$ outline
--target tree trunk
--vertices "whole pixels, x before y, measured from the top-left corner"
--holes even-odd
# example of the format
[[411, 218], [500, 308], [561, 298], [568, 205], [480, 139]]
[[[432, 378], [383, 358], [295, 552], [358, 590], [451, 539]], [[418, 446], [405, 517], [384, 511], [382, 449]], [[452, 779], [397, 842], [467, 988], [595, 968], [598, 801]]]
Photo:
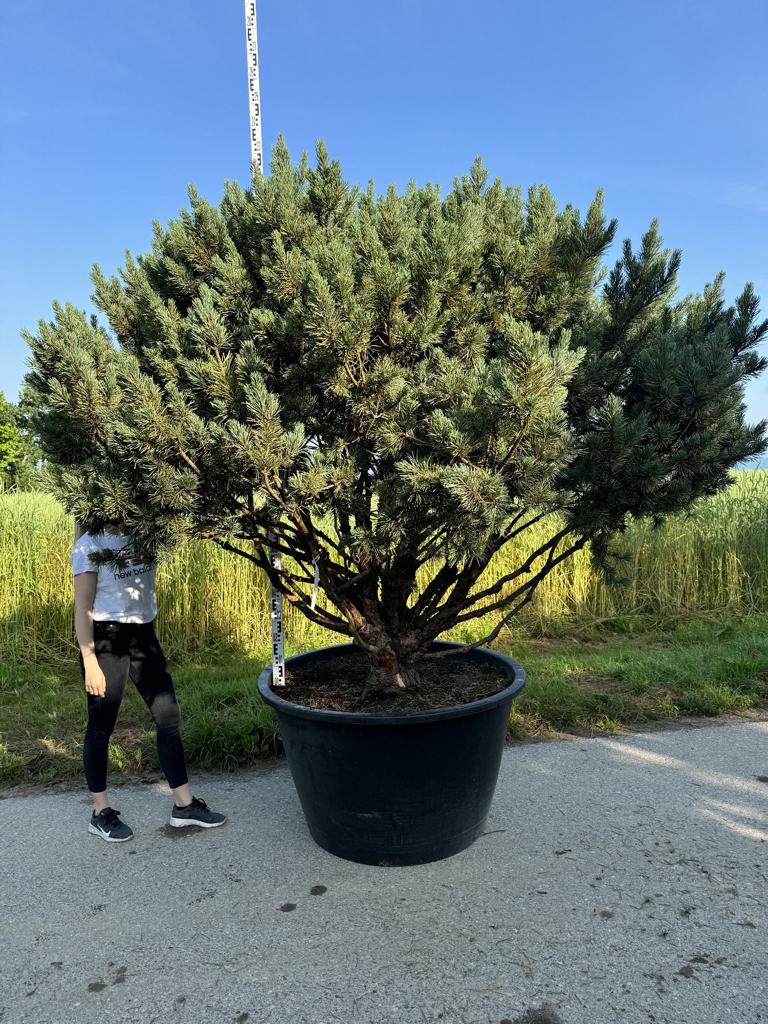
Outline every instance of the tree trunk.
[[369, 658], [370, 670], [363, 692], [395, 693], [418, 684], [420, 676], [416, 664], [418, 656], [425, 646], [423, 638], [403, 622], [402, 608], [393, 610], [396, 603], [391, 594], [389, 605], [384, 605], [370, 595], [356, 596], [356, 601], [348, 599], [341, 604], [354, 628], [355, 635]]
[[365, 692], [373, 692], [387, 693], [398, 692], [409, 687], [414, 687], [418, 684], [419, 674], [416, 668], [391, 648], [388, 648], [375, 654], [369, 654], [370, 660], [370, 670], [365, 687]]

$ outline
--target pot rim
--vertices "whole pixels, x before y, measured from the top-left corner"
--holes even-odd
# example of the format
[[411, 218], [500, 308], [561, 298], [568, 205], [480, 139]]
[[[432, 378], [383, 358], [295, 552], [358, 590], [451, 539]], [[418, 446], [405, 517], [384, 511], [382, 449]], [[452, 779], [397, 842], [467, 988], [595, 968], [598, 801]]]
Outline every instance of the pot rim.
[[[494, 694], [463, 704], [452, 705], [448, 707], [409, 712], [352, 712], [313, 708], [286, 700], [271, 688], [272, 664], [268, 665], [261, 673], [258, 680], [258, 689], [265, 702], [276, 710], [296, 717], [354, 725], [398, 725], [419, 724], [468, 716], [491, 710], [506, 701], [511, 702], [524, 688], [526, 681], [526, 673], [522, 665], [508, 656], [488, 648], [477, 647], [466, 653], [471, 656], [478, 656], [476, 660], [500, 663], [511, 681], [508, 686]], [[286, 658], [286, 666], [314, 658], [327, 658], [350, 650], [359, 651], [359, 646], [353, 643], [329, 645]], [[433, 641], [430, 650], [464, 647], [463, 643], [446, 641]]]

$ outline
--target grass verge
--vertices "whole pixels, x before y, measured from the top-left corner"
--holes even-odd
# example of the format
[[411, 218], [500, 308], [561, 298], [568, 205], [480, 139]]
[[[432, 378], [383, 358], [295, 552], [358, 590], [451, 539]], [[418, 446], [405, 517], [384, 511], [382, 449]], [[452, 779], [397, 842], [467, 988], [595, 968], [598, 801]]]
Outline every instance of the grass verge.
[[[509, 737], [520, 739], [566, 733], [614, 732], [662, 720], [768, 710], [768, 615], [754, 615], [737, 618], [701, 617], [691, 620], [658, 622], [627, 618], [581, 629], [578, 635], [509, 641], [503, 648], [525, 666], [529, 682], [521, 698], [512, 705]], [[76, 663], [59, 662], [43, 666], [12, 662], [0, 666], [0, 784], [47, 783], [82, 776], [82, 737], [86, 716], [86, 698]], [[190, 768], [232, 771], [280, 752], [275, 720], [258, 696], [255, 684], [264, 659], [245, 660], [218, 654], [171, 666], [182, 712], [183, 739]], [[151, 719], [137, 692], [129, 682], [110, 749], [110, 777], [156, 777], [159, 772]]]

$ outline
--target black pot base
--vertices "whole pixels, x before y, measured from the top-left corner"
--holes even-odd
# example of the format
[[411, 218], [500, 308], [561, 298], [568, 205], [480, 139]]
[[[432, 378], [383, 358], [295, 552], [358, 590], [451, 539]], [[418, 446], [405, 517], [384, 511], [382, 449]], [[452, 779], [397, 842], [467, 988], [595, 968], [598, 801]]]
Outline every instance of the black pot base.
[[[312, 709], [284, 700], [271, 686], [272, 668], [266, 668], [259, 678], [259, 693], [276, 711], [289, 766], [312, 838], [325, 850], [344, 859], [371, 865], [402, 866], [428, 863], [449, 857], [467, 848], [483, 832], [497, 780], [511, 703], [525, 685], [525, 672], [517, 662], [489, 649], [475, 648], [467, 655], [503, 668], [509, 684], [498, 693], [464, 705], [410, 713], [352, 713]], [[287, 666], [304, 659], [337, 656], [353, 645], [335, 645], [288, 659]], [[457, 648], [460, 644], [435, 641], [431, 649]]]

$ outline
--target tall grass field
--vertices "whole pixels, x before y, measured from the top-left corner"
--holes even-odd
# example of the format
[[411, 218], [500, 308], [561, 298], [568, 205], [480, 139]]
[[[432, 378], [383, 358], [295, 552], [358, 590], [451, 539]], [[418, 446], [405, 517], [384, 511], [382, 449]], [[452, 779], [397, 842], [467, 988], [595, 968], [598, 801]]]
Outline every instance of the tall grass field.
[[[560, 731], [613, 732], [655, 720], [726, 713], [763, 715], [768, 707], [768, 470], [737, 471], [731, 488], [656, 530], [635, 522], [621, 539], [631, 585], [625, 589], [610, 588], [594, 573], [587, 550], [559, 567], [538, 590], [536, 598], [494, 644], [524, 663], [529, 682], [510, 715], [510, 737], [549, 736]], [[76, 657], [70, 560], [74, 524], [53, 499], [41, 494], [0, 494], [0, 797], [4, 784], [41, 784], [81, 778], [86, 705]], [[268, 586], [263, 574], [244, 558], [225, 553], [211, 543], [184, 545], [158, 567], [158, 632], [173, 667], [174, 683], [181, 699], [185, 751], [190, 767], [231, 771], [281, 751], [277, 727], [271, 711], [259, 700], [254, 681], [269, 658]], [[108, 755], [111, 776], [157, 778], [160, 772], [151, 720], [134, 687], [128, 687]], [[320, 630], [286, 606], [287, 653], [337, 642], [340, 637]], [[507, 573], [544, 539], [544, 525], [532, 536], [501, 551], [485, 576]], [[457, 639], [480, 639], [499, 620], [495, 612], [447, 636]], [[425, 586], [431, 571], [426, 567], [418, 583]]]
[[[723, 610], [740, 613], [768, 612], [768, 470], [736, 470], [732, 485], [716, 497], [700, 501], [688, 514], [675, 517], [656, 530], [646, 523], [632, 523], [619, 544], [629, 557], [625, 570], [632, 583], [624, 590], [604, 584], [592, 567], [588, 548], [557, 568], [540, 587], [535, 598], [511, 628], [508, 638], [568, 632], [575, 626], [635, 615], [660, 619]], [[39, 662], [76, 653], [73, 618], [73, 590], [70, 562], [74, 523], [53, 498], [39, 493], [0, 495], [0, 658], [18, 662]], [[249, 560], [222, 551], [212, 543], [188, 543], [158, 567], [158, 629], [169, 657], [179, 659], [204, 652], [233, 650], [256, 656], [268, 651], [270, 631], [267, 580]], [[320, 629], [286, 606], [287, 652], [339, 642], [339, 636]], [[487, 570], [484, 580], [508, 572], [546, 538], [546, 523], [500, 552]], [[478, 639], [498, 622], [497, 612], [446, 635], [449, 639]], [[426, 566], [419, 583], [425, 586], [431, 570]]]

